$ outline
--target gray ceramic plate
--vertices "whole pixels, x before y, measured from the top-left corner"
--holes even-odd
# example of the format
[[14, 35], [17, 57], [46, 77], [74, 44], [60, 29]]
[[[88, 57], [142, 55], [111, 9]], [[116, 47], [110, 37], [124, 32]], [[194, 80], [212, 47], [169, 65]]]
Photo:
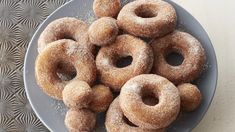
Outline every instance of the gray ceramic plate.
[[[40, 34], [49, 23], [58, 18], [65, 17], [76, 17], [83, 20], [91, 23], [94, 19], [92, 8], [92, 4], [93, 0], [75, 0], [66, 4], [62, 7], [57, 10], [44, 21], [33, 37], [28, 48], [25, 61], [24, 70], [24, 81], [27, 94], [29, 100], [33, 108], [37, 115], [44, 124], [52, 131], [59, 132], [63, 132], [67, 131], [64, 124], [64, 117], [67, 110], [62, 102], [54, 100], [42, 92], [42, 91], [36, 83], [35, 76], [35, 72], [34, 68], [36, 56], [38, 55], [37, 48], [37, 41]], [[168, 129], [169, 132], [188, 132], [198, 124], [203, 117], [207, 110], [211, 102], [216, 88], [217, 76], [217, 65], [215, 53], [213, 47], [207, 34], [203, 28], [196, 19], [180, 6], [170, 1], [169, 1], [175, 8], [177, 12], [178, 16], [178, 29], [188, 32], [197, 38], [202, 44], [205, 49], [207, 58], [207, 68], [198, 80], [194, 81], [199, 87], [203, 95], [203, 99], [202, 103], [199, 108], [195, 111], [190, 113], [183, 113]], [[105, 131], [103, 124], [103, 120], [102, 115], [99, 115], [98, 124], [95, 131]], [[123, 4], [128, 2], [128, 0], [122, 0]]]

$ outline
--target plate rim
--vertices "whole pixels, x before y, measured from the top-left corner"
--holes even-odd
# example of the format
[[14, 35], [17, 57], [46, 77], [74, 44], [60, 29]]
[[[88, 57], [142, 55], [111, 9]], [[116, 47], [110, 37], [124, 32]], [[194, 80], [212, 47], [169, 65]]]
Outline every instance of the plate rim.
[[[208, 38], [209, 44], [212, 50], [213, 58], [215, 65], [214, 64], [215, 70], [215, 82], [213, 85], [214, 90], [213, 91], [211, 98], [209, 101], [208, 105], [206, 106], [206, 110], [202, 113], [200, 118], [195, 122], [189, 130], [190, 131], [192, 131], [195, 127], [199, 125], [199, 124], [206, 115], [211, 105], [215, 95], [216, 89], [217, 91], [218, 77], [218, 64], [217, 57], [213, 43], [212, 43], [209, 35], [205, 29], [197, 19], [188, 11], [180, 5], [171, 0], [165, 0], [168, 2], [173, 3], [178, 6], [183, 10], [189, 14], [194, 20], [195, 21], [198, 23], [201, 28], [206, 34], [207, 35], [206, 38]], [[30, 45], [32, 45], [33, 38], [34, 38], [39, 30], [46, 21], [56, 12], [65, 6], [69, 4], [70, 4], [76, 0], [72, 0], [67, 2], [66, 3], [59, 7], [48, 16], [47, 17], [38, 27], [31, 39], [27, 48], [27, 50], [25, 54], [24, 60], [23, 77], [24, 86], [28, 100], [34, 112], [40, 121], [46, 126], [49, 131], [53, 131], [50, 126], [47, 125], [41, 117], [37, 110], [33, 104], [32, 99], [31, 101], [31, 96], [29, 95], [28, 86], [26, 82], [26, 76], [25, 76], [27, 73], [27, 69], [25, 68], [26, 66], [29, 55], [29, 49]]]
[[74, 2], [74, 0], [70, 0], [72, 1], [69, 1], [62, 5], [56, 9], [49, 15], [47, 17], [38, 27], [37, 30], [36, 30], [31, 38], [31, 39], [27, 48], [27, 50], [25, 54], [24, 61], [23, 76], [24, 86], [27, 98], [33, 110], [37, 117], [43, 124], [46, 128], [53, 132], [53, 131], [50, 126], [47, 125], [41, 117], [37, 110], [33, 104], [31, 99], [31, 95], [30, 97], [28, 89], [27, 86], [28, 88], [26, 81], [26, 76], [25, 76], [27, 71], [25, 67], [26, 67], [28, 55], [29, 53], [30, 44], [31, 45], [33, 41], [33, 39], [36, 35], [39, 30], [42, 26], [50, 17], [51, 16], [56, 12], [65, 6], [73, 2]]

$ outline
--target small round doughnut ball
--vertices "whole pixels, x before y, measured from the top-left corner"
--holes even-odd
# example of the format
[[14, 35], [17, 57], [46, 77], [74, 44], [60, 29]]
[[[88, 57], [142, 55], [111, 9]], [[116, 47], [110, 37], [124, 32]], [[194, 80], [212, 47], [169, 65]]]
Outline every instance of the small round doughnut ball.
[[96, 117], [95, 113], [91, 112], [90, 110], [84, 109], [77, 110], [75, 109], [71, 109], [67, 111], [65, 118], [65, 124], [67, 128], [70, 132], [77, 132], [92, 131], [93, 127], [94, 128], [96, 121]]
[[178, 86], [178, 88], [180, 93], [181, 103], [181, 108], [185, 111], [189, 112], [194, 110], [200, 105], [202, 98], [202, 96], [199, 89], [195, 85], [188, 83], [184, 83]]
[[93, 111], [99, 113], [97, 112], [102, 112], [106, 111], [109, 106], [111, 103], [113, 99], [113, 96], [111, 90], [107, 87], [103, 85], [94, 85], [96, 86], [92, 87], [93, 93], [93, 97], [91, 98], [93, 98], [91, 102], [90, 107], [92, 110]]
[[93, 95], [91, 87], [86, 83], [87, 82], [76, 80], [74, 80], [72, 81], [66, 85], [62, 93], [63, 99], [64, 104], [69, 107], [72, 108], [76, 108], [78, 109], [83, 108], [87, 108], [93, 97], [91, 96]]
[[90, 42], [98, 46], [103, 46], [110, 43], [114, 41], [118, 34], [118, 27], [115, 19], [113, 18], [107, 17], [103, 17], [99, 19], [92, 23], [88, 30]]
[[117, 16], [117, 15], [119, 12], [121, 8], [121, 4], [120, 0], [94, 0], [93, 4], [93, 8], [94, 12], [97, 17], [103, 17], [107, 16], [108, 17], [113, 17]]

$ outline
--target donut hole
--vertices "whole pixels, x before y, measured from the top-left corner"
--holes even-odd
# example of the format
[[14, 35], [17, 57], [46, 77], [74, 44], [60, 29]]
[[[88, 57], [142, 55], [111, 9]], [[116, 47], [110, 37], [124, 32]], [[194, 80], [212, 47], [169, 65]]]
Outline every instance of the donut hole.
[[96, 56], [97, 56], [99, 51], [101, 48], [101, 46], [96, 46], [95, 44], [94, 48], [95, 47], [93, 55]]
[[116, 67], [121, 68], [125, 67], [131, 64], [133, 60], [132, 56], [125, 56], [123, 57], [119, 57], [116, 61]]
[[139, 127], [137, 126], [130, 121], [129, 120], [127, 117], [123, 116], [123, 118], [124, 122], [130, 126], [135, 127]]
[[157, 15], [156, 7], [150, 4], [144, 4], [146, 5], [142, 5], [137, 8], [136, 7], [135, 13], [138, 17], [145, 18], [150, 18], [158, 16]]
[[182, 64], [184, 60], [184, 58], [182, 54], [176, 51], [173, 51], [169, 52], [167, 55], [166, 53], [165, 59], [169, 65], [176, 66], [178, 66]]
[[57, 65], [56, 70], [56, 74], [59, 79], [63, 81], [68, 81], [73, 79], [73, 77], [74, 79], [77, 73], [75, 68], [71, 62], [59, 62]]
[[70, 35], [68, 34], [61, 34], [59, 37], [59, 39], [69, 39], [75, 41], [77, 40]]
[[154, 105], [158, 104], [159, 101], [156, 95], [152, 92], [150, 91], [152, 90], [143, 90], [142, 93], [141, 97], [143, 102], [144, 102], [144, 104], [151, 106], [156, 106]]

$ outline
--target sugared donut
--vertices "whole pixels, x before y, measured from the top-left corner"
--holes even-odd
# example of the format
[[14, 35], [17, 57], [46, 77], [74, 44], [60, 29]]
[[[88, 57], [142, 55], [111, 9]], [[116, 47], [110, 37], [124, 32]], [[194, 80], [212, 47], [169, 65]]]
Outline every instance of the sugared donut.
[[88, 107], [90, 102], [91, 102], [93, 97], [93, 93], [91, 88], [86, 82], [77, 80], [72, 80], [65, 86], [63, 92], [62, 90], [63, 101], [66, 106], [70, 108], [75, 108], [77, 109], [86, 108]]
[[99, 46], [103, 46], [108, 44], [114, 41], [118, 33], [118, 27], [115, 19], [110, 17], [102, 17], [91, 24], [88, 31], [89, 35], [90, 42], [94, 44]]
[[136, 36], [143, 37], [160, 37], [165, 35], [171, 32], [175, 29], [176, 25], [177, 17], [175, 9], [168, 3], [161, 0], [136, 0], [125, 5], [121, 10], [118, 16], [117, 21], [120, 28], [129, 33]]
[[93, 111], [99, 113], [97, 112], [102, 112], [106, 111], [113, 100], [113, 96], [111, 91], [110, 91], [109, 87], [107, 87], [103, 85], [99, 84], [101, 85], [96, 85], [92, 87], [93, 93], [92, 100], [90, 104], [90, 109]]
[[82, 45], [77, 44], [77, 42], [70, 40], [59, 40], [48, 44], [48, 45], [37, 57], [35, 64], [35, 69], [36, 79], [38, 84], [42, 89], [45, 93], [52, 97], [57, 99], [62, 100], [62, 92], [65, 86], [69, 81], [64, 81], [60, 79], [56, 73], [57, 67], [57, 65], [61, 62], [71, 62], [75, 68], [77, 72], [75, 77], [74, 80], [81, 80], [86, 82], [91, 85], [96, 78], [96, 70], [95, 63], [93, 57], [93, 56], [85, 47], [84, 49]]
[[92, 130], [95, 126], [96, 121], [96, 117], [95, 113], [91, 112], [90, 110], [84, 109], [76, 110], [78, 109], [71, 109], [67, 111], [65, 118], [65, 124], [67, 128], [69, 131], [70, 132], [88, 132], [92, 131]]
[[[174, 31], [174, 32], [162, 38], [153, 40], [151, 43], [152, 48], [153, 46], [154, 54], [154, 59], [153, 72], [164, 77], [165, 77], [174, 83], [177, 84], [185, 82], [189, 82], [193, 80], [199, 76], [203, 70], [204, 65], [205, 61], [205, 55], [204, 50], [202, 46], [198, 40], [189, 34], [184, 32], [178, 31]], [[166, 60], [167, 55], [168, 55], [175, 52], [178, 53], [182, 55], [184, 59], [182, 63], [183, 64], [181, 64], [177, 66], [170, 65]]]
[[44, 30], [39, 37], [38, 42], [38, 52], [40, 53], [48, 44], [57, 40], [64, 39], [70, 39], [74, 40], [78, 42], [78, 44], [82, 44], [85, 47], [92, 49], [92, 46], [89, 41], [88, 30], [88, 25], [84, 22], [75, 18], [69, 17], [64, 17], [51, 22]]
[[[43, 31], [39, 37], [38, 42], [38, 52], [41, 53], [42, 51], [48, 44], [57, 40], [64, 39], [69, 39], [77, 41], [78, 43], [79, 44], [84, 46], [84, 48], [88, 48], [92, 53], [94, 50], [94, 46], [89, 42], [88, 29], [88, 25], [84, 22], [75, 18], [69, 17], [64, 17], [51, 22]], [[61, 62], [61, 64], [59, 64], [57, 69], [59, 74], [66, 76], [70, 78], [73, 76], [76, 71], [71, 63], [65, 63]]]
[[120, 0], [94, 0], [93, 4], [93, 8], [94, 12], [97, 17], [113, 17], [117, 16], [117, 15], [121, 8], [121, 4]]
[[124, 115], [120, 107], [119, 102], [119, 98], [117, 97], [111, 104], [106, 114], [106, 118], [105, 122], [106, 130], [109, 132], [165, 132], [165, 129], [157, 129], [159, 130], [153, 129], [144, 129], [137, 126], [128, 121], [128, 120]]
[[[149, 72], [152, 66], [153, 60], [153, 55], [152, 50], [150, 46], [140, 39], [137, 38], [130, 35], [119, 35], [113, 43], [107, 46], [101, 48], [96, 58], [96, 65], [99, 73], [100, 81], [111, 88], [116, 91], [120, 91], [121, 87], [126, 81], [135, 76], [140, 74], [147, 73]], [[130, 57], [131, 56], [132, 57], [132, 61], [130, 65], [123, 67], [119, 67], [117, 66], [117, 62], [121, 59], [126, 57]]]
[[[155, 129], [164, 128], [171, 124], [176, 118], [179, 112], [180, 108], [180, 97], [178, 89], [176, 88], [174, 84], [173, 84], [165, 78], [154, 74], [143, 74], [132, 78], [125, 83], [121, 90], [119, 99], [120, 103], [120, 106], [123, 111], [124, 115], [132, 122], [138, 126], [148, 129]], [[153, 94], [159, 100], [157, 104], [153, 106], [147, 105], [143, 102], [142, 97], [146, 95], [147, 94]]]
[[189, 83], [185, 83], [178, 86], [178, 87], [180, 94], [181, 102], [181, 106], [182, 110], [187, 111], [189, 112], [194, 110], [200, 105], [202, 98], [202, 96], [199, 89], [198, 90], [197, 86]]

